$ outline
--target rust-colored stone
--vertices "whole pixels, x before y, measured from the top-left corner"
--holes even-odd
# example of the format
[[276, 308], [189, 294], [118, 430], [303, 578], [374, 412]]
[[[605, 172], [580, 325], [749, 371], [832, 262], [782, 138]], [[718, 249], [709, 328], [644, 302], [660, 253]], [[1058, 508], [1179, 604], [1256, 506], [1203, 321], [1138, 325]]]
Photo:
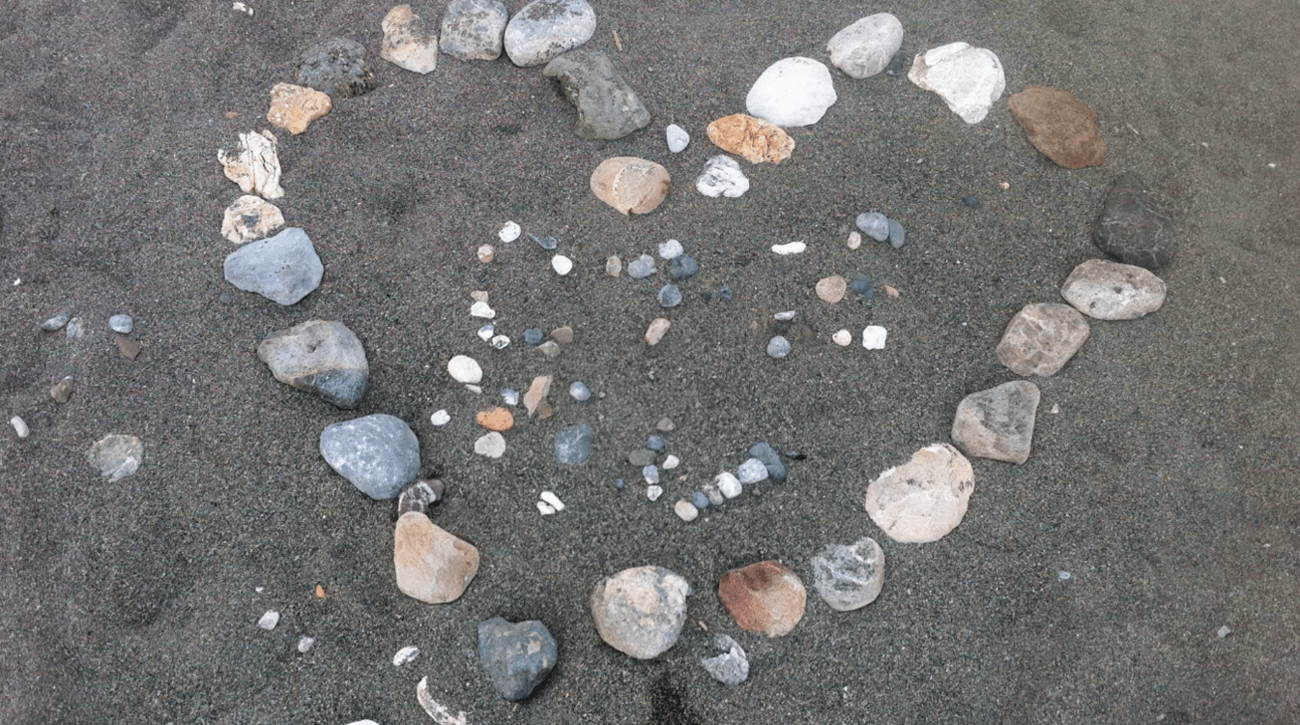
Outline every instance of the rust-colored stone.
[[707, 128], [708, 137], [716, 145], [724, 150], [738, 155], [753, 163], [771, 162], [779, 163], [789, 157], [795, 145], [794, 139], [778, 126], [770, 122], [744, 114], [734, 114], [713, 121]]
[[1104, 162], [1106, 145], [1100, 134], [1096, 113], [1068, 92], [1042, 86], [1031, 86], [1009, 97], [1009, 103], [1012, 114], [1025, 130], [1032, 145], [1058, 165], [1070, 169], [1099, 166]]
[[477, 423], [481, 426], [489, 430], [500, 432], [508, 431], [513, 427], [514, 421], [513, 415], [507, 408], [501, 407], [497, 407], [487, 411], [481, 411], [476, 414]]
[[790, 632], [802, 618], [806, 603], [806, 589], [795, 572], [776, 561], [762, 561], [727, 573], [721, 580], [718, 589], [718, 597], [723, 606], [742, 629], [764, 633], [771, 637], [781, 636]]

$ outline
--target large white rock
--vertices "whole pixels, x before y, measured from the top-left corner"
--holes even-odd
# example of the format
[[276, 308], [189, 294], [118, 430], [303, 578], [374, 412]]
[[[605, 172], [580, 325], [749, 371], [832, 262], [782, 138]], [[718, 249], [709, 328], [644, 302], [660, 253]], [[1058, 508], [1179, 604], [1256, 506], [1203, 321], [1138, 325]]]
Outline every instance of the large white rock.
[[955, 528], [963, 519], [974, 484], [973, 470], [967, 459], [950, 444], [934, 444], [916, 452], [909, 462], [885, 471], [868, 486], [865, 501], [866, 510], [874, 522], [892, 539], [906, 543], [925, 543], [938, 540]]
[[862, 18], [841, 30], [830, 39], [827, 48], [832, 64], [851, 77], [859, 79], [876, 75], [884, 70], [901, 47], [904, 31], [902, 24], [893, 14], [879, 13]]
[[1160, 309], [1167, 293], [1165, 283], [1153, 273], [1141, 267], [1103, 260], [1094, 259], [1083, 262], [1074, 269], [1061, 288], [1061, 295], [1074, 307], [1085, 315], [1101, 320], [1121, 320], [1136, 319]]
[[916, 56], [908, 75], [909, 80], [922, 89], [933, 91], [942, 98], [949, 108], [970, 125], [983, 120], [994, 102], [1000, 97], [1005, 88], [1005, 79], [1001, 63], [997, 56], [988, 49], [973, 47], [964, 42], [956, 42], [934, 48]]
[[837, 98], [829, 68], [814, 59], [803, 57], [790, 57], [778, 61], [767, 68], [752, 86], [746, 97], [746, 106], [749, 114], [783, 127], [799, 127], [813, 124], [820, 120], [828, 108], [836, 102]]

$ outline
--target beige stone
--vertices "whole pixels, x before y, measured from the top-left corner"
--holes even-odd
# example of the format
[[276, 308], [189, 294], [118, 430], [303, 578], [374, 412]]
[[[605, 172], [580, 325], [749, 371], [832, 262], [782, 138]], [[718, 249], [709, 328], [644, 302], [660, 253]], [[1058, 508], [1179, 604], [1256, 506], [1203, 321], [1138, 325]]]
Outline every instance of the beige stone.
[[686, 620], [686, 600], [690, 587], [686, 580], [674, 572], [659, 566], [642, 566], [624, 570], [603, 579], [596, 585], [591, 596], [591, 613], [599, 635], [610, 646], [636, 659], [651, 659], [666, 651], [674, 645]]
[[1041, 397], [1039, 389], [1031, 382], [1019, 380], [1002, 384], [991, 389], [971, 394], [961, 401], [954, 417], [952, 436], [954, 443], [968, 455], [1020, 464], [1025, 462], [1030, 455], [1037, 408]]
[[425, 514], [411, 510], [400, 517], [395, 527], [394, 563], [398, 588], [405, 594], [421, 601], [435, 604], [452, 602], [461, 596], [477, 572], [479, 564], [479, 554], [476, 548], [432, 523]]
[[645, 334], [644, 340], [651, 346], [658, 344], [671, 326], [671, 322], [664, 318], [656, 318], [650, 324]]
[[524, 393], [523, 398], [525, 407], [531, 417], [537, 411], [539, 406], [545, 399], [548, 394], [553, 380], [553, 376], [537, 376], [533, 380], [528, 390]]
[[1098, 259], [1084, 261], [1073, 270], [1061, 288], [1061, 296], [1082, 313], [1096, 319], [1109, 320], [1128, 320], [1140, 318], [1161, 308], [1165, 299], [1166, 285], [1160, 278], [1145, 268]]
[[1089, 336], [1090, 329], [1084, 317], [1071, 306], [1057, 303], [1038, 303], [1025, 306], [1011, 321], [996, 349], [1000, 362], [1019, 375], [1051, 376], [1060, 370], [1082, 346]]
[[380, 24], [385, 35], [381, 46], [381, 57], [401, 68], [422, 74], [432, 72], [436, 67], [439, 50], [436, 30], [420, 16], [414, 13], [409, 5], [402, 4], [392, 8], [386, 15]]
[[721, 578], [718, 589], [718, 598], [728, 613], [743, 630], [761, 632], [770, 637], [783, 636], [793, 630], [801, 619], [806, 606], [806, 589], [797, 574], [777, 561], [763, 561], [729, 572]]
[[657, 208], [665, 198], [670, 184], [670, 176], [664, 167], [654, 162], [634, 157], [615, 157], [604, 161], [595, 169], [590, 180], [590, 188], [597, 198], [624, 214], [645, 214]]
[[239, 133], [240, 145], [234, 152], [228, 152], [223, 149], [218, 150], [218, 159], [227, 178], [236, 183], [247, 194], [256, 194], [268, 200], [282, 197], [284, 192], [279, 183], [281, 172], [277, 149], [278, 139], [268, 129], [260, 132]]
[[837, 303], [843, 299], [847, 290], [847, 282], [842, 276], [836, 275], [831, 275], [820, 280], [816, 283], [815, 290], [818, 297], [824, 301], [831, 304]]
[[707, 126], [708, 138], [721, 149], [740, 156], [753, 163], [778, 163], [790, 157], [795, 145], [794, 139], [778, 126], [768, 121], [744, 114], [735, 114], [715, 120]]
[[294, 135], [303, 133], [313, 121], [326, 115], [332, 109], [332, 102], [328, 94], [306, 87], [285, 83], [277, 83], [270, 91], [271, 101], [267, 119], [272, 125], [287, 130]]
[[934, 444], [916, 452], [907, 463], [884, 471], [868, 485], [864, 506], [872, 520], [893, 540], [905, 543], [925, 543], [938, 540], [954, 529], [964, 517], [974, 485], [973, 470], [968, 460], [953, 446], [946, 444]]
[[265, 237], [272, 231], [283, 226], [285, 222], [282, 212], [279, 208], [255, 195], [242, 195], [225, 210], [222, 226], [222, 235], [234, 244], [241, 244]]

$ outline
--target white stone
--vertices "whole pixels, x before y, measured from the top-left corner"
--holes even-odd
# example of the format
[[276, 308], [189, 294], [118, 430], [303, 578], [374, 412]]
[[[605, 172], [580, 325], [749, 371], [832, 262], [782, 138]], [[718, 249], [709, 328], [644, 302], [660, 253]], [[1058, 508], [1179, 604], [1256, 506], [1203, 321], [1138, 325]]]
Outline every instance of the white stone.
[[280, 616], [279, 612], [274, 610], [268, 610], [258, 619], [257, 626], [265, 631], [271, 631], [277, 626]]
[[690, 522], [694, 520], [699, 516], [699, 509], [690, 502], [683, 500], [678, 500], [674, 506], [674, 513], [685, 522]]
[[471, 306], [470, 311], [470, 315], [477, 318], [494, 319], [496, 315], [495, 310], [484, 300], [480, 300], [474, 302]]
[[1166, 294], [1166, 285], [1161, 279], [1148, 270], [1141, 267], [1097, 259], [1084, 261], [1072, 271], [1060, 290], [1062, 297], [1080, 312], [1096, 319], [1109, 320], [1127, 320], [1140, 318], [1161, 308]]
[[225, 210], [221, 230], [223, 236], [233, 243], [241, 244], [267, 236], [270, 232], [283, 226], [285, 222], [281, 209], [257, 196], [249, 194], [241, 196]]
[[1219, 639], [1224, 639], [1229, 636], [1232, 632], [1231, 628], [1226, 625], [1222, 625], [1217, 631], [1216, 634]]
[[[350, 725], [379, 725], [379, 723], [369, 719], [364, 719], [347, 724]], [[251, 15], [251, 9], [250, 12]]]
[[709, 158], [703, 172], [696, 180], [696, 188], [701, 194], [714, 198], [721, 196], [737, 199], [750, 189], [750, 183], [736, 160], [724, 155], [720, 155]]
[[661, 467], [665, 470], [673, 470], [680, 464], [680, 460], [677, 456], [669, 454], [664, 460]]
[[813, 59], [804, 57], [793, 57], [780, 60], [770, 66], [761, 74], [746, 96], [746, 107], [749, 114], [784, 127], [799, 127], [813, 124], [820, 120], [826, 111], [837, 99], [830, 71], [825, 65]]
[[557, 511], [561, 511], [564, 510], [565, 506], [556, 494], [549, 490], [545, 490], [540, 493], [540, 499], [548, 504]]
[[384, 36], [381, 46], [381, 57], [403, 69], [422, 74], [431, 73], [436, 67], [439, 48], [436, 29], [413, 11], [409, 5], [398, 5], [390, 10], [380, 23]]
[[646, 492], [647, 498], [651, 501], [656, 501], [664, 492], [663, 488], [657, 485], [652, 485], [647, 488]]
[[847, 346], [852, 343], [852, 334], [846, 329], [841, 329], [833, 334], [832, 339], [836, 344], [842, 347]]
[[430, 421], [432, 425], [440, 427], [445, 425], [450, 422], [451, 417], [447, 410], [441, 409], [431, 414]]
[[974, 485], [974, 473], [968, 460], [953, 446], [946, 444], [934, 444], [916, 452], [907, 463], [884, 471], [866, 488], [865, 509], [873, 521], [893, 540], [905, 543], [925, 543], [938, 540], [954, 529], [964, 517]]
[[553, 515], [557, 513], [554, 507], [544, 501], [538, 500], [535, 505], [540, 514], [544, 516]]
[[884, 573], [884, 554], [877, 542], [870, 537], [865, 537], [851, 545], [830, 545], [813, 557], [811, 563], [814, 574], [814, 585], [822, 599], [835, 611], [852, 611], [868, 605], [876, 599], [882, 590]]
[[690, 141], [689, 133], [681, 127], [675, 124], [671, 124], [666, 127], [665, 133], [667, 145], [671, 153], [679, 153], [687, 147]]
[[489, 323], [482, 326], [478, 329], [477, 334], [485, 343], [491, 339], [495, 332], [495, 326]]
[[773, 319], [779, 321], [788, 321], [793, 319], [797, 314], [797, 310], [788, 310], [786, 311], [778, 312], [773, 314]]
[[660, 479], [659, 470], [657, 466], [652, 464], [642, 467], [642, 475], [647, 484], [654, 484], [658, 483]]
[[886, 344], [887, 332], [886, 328], [872, 325], [864, 328], [863, 333], [863, 347], [869, 350], [877, 350], [884, 349]]
[[916, 56], [908, 75], [910, 81], [924, 90], [930, 90], [939, 95], [953, 112], [957, 113], [967, 124], [974, 124], [983, 120], [994, 102], [1001, 96], [1005, 88], [1005, 78], [999, 58], [989, 49], [973, 47], [964, 42], [956, 42], [934, 48]]
[[420, 651], [418, 647], [411, 645], [403, 647], [396, 652], [392, 658], [392, 662], [393, 666], [401, 666], [415, 660], [418, 656]]
[[482, 370], [478, 362], [472, 358], [464, 355], [456, 355], [447, 363], [447, 369], [450, 376], [459, 383], [468, 384], [478, 384], [482, 379], [483, 375]]
[[314, 645], [315, 638], [308, 636], [302, 636], [297, 645], [297, 652], [306, 654]]
[[661, 258], [666, 260], [670, 260], [680, 256], [684, 253], [684, 248], [678, 240], [674, 239], [670, 239], [658, 245], [658, 253]]
[[904, 30], [898, 18], [888, 13], [880, 13], [860, 19], [836, 33], [826, 45], [832, 64], [851, 77], [857, 79], [869, 77], [884, 71], [901, 46]]
[[522, 233], [522, 229], [520, 225], [513, 221], [507, 221], [498, 232], [498, 238], [505, 243], [510, 243], [518, 239]]
[[573, 268], [574, 264], [571, 259], [564, 255], [557, 254], [551, 258], [551, 266], [558, 275], [566, 277]]
[[605, 266], [605, 271], [608, 276], [616, 277], [620, 276], [622, 269], [622, 260], [616, 255], [611, 255], [607, 260]]
[[510, 344], [511, 340], [508, 336], [501, 334], [492, 336], [490, 343], [495, 349], [503, 349]]
[[466, 390], [477, 395], [482, 393], [482, 388], [478, 385], [468, 384], [464, 386]]
[[722, 472], [715, 477], [713, 481], [714, 484], [726, 499], [736, 498], [743, 490], [742, 485], [735, 475], [729, 472]]
[[525, 67], [545, 64], [556, 57], [587, 42], [593, 34], [597, 25], [596, 11], [584, 0], [534, 0], [521, 8], [509, 21], [504, 31], [503, 42], [506, 54], [515, 65]]
[[760, 459], [751, 457], [742, 463], [739, 467], [737, 472], [740, 483], [745, 484], [750, 484], [760, 482], [767, 479], [769, 475], [767, 467]]
[[504, 403], [513, 407], [518, 405], [520, 401], [520, 393], [516, 390], [507, 388], [502, 390], [501, 395]]
[[21, 417], [17, 416], [13, 416], [9, 421], [19, 439], [24, 439], [29, 436], [30, 432], [29, 427]]
[[488, 244], [483, 244], [478, 249], [476, 254], [479, 260], [484, 263], [490, 263], [494, 258], [495, 251], [492, 245]]
[[476, 454], [495, 459], [500, 457], [504, 454], [506, 447], [506, 442], [503, 436], [499, 432], [493, 431], [482, 436], [474, 442], [474, 451]]
[[236, 183], [247, 194], [256, 194], [268, 200], [282, 197], [284, 192], [279, 183], [281, 171], [277, 150], [277, 139], [269, 130], [239, 134], [240, 146], [233, 152], [228, 153], [223, 149], [218, 151], [218, 157], [227, 178]]
[[862, 240], [862, 236], [860, 232], [856, 231], [852, 231], [848, 236], [846, 244], [849, 250], [853, 250], [857, 249], [861, 246]]
[[660, 342], [671, 325], [670, 321], [664, 318], [655, 318], [650, 324], [644, 337], [645, 341], [650, 345], [655, 345]]
[[798, 241], [783, 244], [771, 245], [771, 251], [779, 255], [783, 256], [803, 253], [807, 248], [806, 242]]

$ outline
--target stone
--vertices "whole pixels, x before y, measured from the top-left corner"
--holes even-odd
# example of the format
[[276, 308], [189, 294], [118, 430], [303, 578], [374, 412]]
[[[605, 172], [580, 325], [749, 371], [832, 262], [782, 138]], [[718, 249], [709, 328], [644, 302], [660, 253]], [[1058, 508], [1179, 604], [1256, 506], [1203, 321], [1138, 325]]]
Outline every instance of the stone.
[[662, 203], [668, 192], [670, 180], [667, 170], [657, 163], [634, 157], [616, 157], [603, 161], [594, 171], [590, 180], [590, 188], [596, 197], [623, 214], [645, 214], [655, 209]]
[[889, 234], [889, 220], [885, 215], [877, 212], [866, 212], [858, 215], [855, 221], [856, 226], [865, 234], [876, 241], [880, 242], [887, 241]]
[[230, 205], [224, 213], [221, 231], [223, 236], [234, 244], [241, 244], [262, 238], [274, 230], [284, 226], [285, 222], [282, 212], [279, 208], [255, 195], [243, 195]]
[[385, 500], [398, 496], [402, 489], [418, 477], [420, 465], [419, 443], [410, 427], [399, 418], [385, 414], [374, 414], [326, 426], [320, 435], [319, 451], [330, 467], [372, 499]]
[[574, 331], [571, 326], [566, 325], [553, 329], [550, 333], [550, 337], [558, 343], [562, 345], [567, 345], [572, 343], [574, 339]]
[[750, 457], [741, 464], [738, 468], [738, 479], [741, 484], [750, 484], [760, 482], [767, 479], [770, 473], [766, 465], [761, 460], [756, 457]]
[[432, 523], [426, 515], [416, 512], [407, 512], [400, 516], [395, 527], [393, 559], [398, 589], [407, 596], [432, 604], [449, 603], [459, 598], [477, 573], [480, 556], [476, 548]]
[[683, 300], [683, 296], [679, 288], [673, 284], [666, 284], [661, 289], [657, 296], [660, 306], [666, 308], [670, 308], [678, 306]]
[[872, 350], [879, 350], [885, 348], [888, 334], [887, 329], [883, 327], [872, 325], [864, 328], [862, 345], [865, 349]]
[[724, 650], [724, 653], [710, 658], [701, 658], [700, 661], [705, 670], [716, 680], [724, 685], [735, 686], [744, 682], [747, 678], [749, 671], [749, 665], [746, 654], [739, 644], [729, 636], [719, 633], [714, 636], [714, 646], [718, 649]]
[[666, 143], [671, 153], [680, 153], [686, 149], [690, 141], [690, 135], [686, 130], [676, 124], [671, 124], [665, 128]]
[[794, 139], [778, 126], [772, 122], [744, 114], [734, 114], [717, 119], [707, 126], [708, 138], [717, 146], [730, 153], [738, 155], [754, 164], [766, 162], [778, 163], [790, 157], [795, 145]]
[[848, 249], [853, 250], [857, 249], [861, 246], [862, 240], [862, 236], [860, 232], [855, 230], [850, 233], [846, 240], [846, 245]]
[[121, 334], [114, 335], [114, 341], [117, 346], [122, 357], [129, 360], [135, 360], [142, 348], [141, 344], [125, 335]]
[[783, 256], [803, 253], [807, 248], [806, 242], [796, 241], [785, 243], [772, 245], [770, 250], [774, 253]]
[[673, 258], [669, 263], [669, 273], [671, 277], [678, 280], [691, 278], [699, 272], [699, 264], [694, 258], [686, 254], [682, 254]]
[[660, 479], [659, 469], [654, 465], [647, 465], [642, 468], [642, 474], [643, 478], [647, 484], [655, 484], [659, 483]]
[[964, 42], [955, 42], [934, 48], [916, 56], [908, 73], [909, 80], [921, 89], [936, 92], [949, 108], [969, 124], [976, 124], [984, 119], [992, 105], [1005, 90], [1005, 79], [1002, 66], [996, 54], [987, 49], [974, 47]]
[[832, 341], [836, 344], [842, 347], [848, 346], [852, 341], [852, 334], [846, 329], [842, 329], [835, 332], [832, 336]]
[[518, 66], [525, 67], [545, 64], [565, 52], [582, 45], [590, 39], [596, 29], [596, 15], [591, 6], [584, 0], [535, 0], [522, 8], [509, 21], [504, 32], [504, 49], [511, 62]]
[[646, 492], [647, 498], [652, 502], [657, 500], [663, 493], [663, 488], [657, 485], [651, 485], [647, 487]]
[[269, 367], [275, 379], [292, 387], [312, 393], [340, 408], [352, 409], [357, 407], [368, 386], [368, 364], [364, 348], [354, 333], [340, 322], [313, 320], [271, 334], [257, 346], [258, 357]]
[[301, 228], [289, 227], [272, 237], [248, 243], [225, 258], [223, 268], [225, 280], [240, 290], [257, 293], [283, 306], [293, 305], [318, 287], [323, 275], [323, 266], [310, 239]]
[[696, 181], [696, 188], [699, 193], [712, 198], [723, 196], [730, 198], [738, 198], [750, 189], [750, 183], [736, 160], [724, 155], [718, 155], [709, 158], [703, 171]]
[[572, 398], [580, 402], [590, 399], [591, 395], [590, 389], [583, 383], [579, 381], [574, 381], [570, 386], [569, 393]]
[[864, 275], [858, 275], [853, 281], [849, 283], [849, 289], [867, 299], [871, 299], [874, 294], [874, 286], [870, 279]]
[[482, 244], [476, 252], [477, 258], [483, 263], [489, 263], [493, 261], [495, 254], [495, 250], [493, 246], [489, 244]]
[[404, 488], [399, 495], [397, 512], [399, 517], [403, 514], [412, 511], [426, 514], [433, 504], [441, 500], [445, 493], [445, 484], [440, 480], [418, 480]]
[[832, 275], [823, 278], [816, 283], [815, 288], [816, 295], [822, 300], [831, 304], [835, 304], [842, 300], [846, 294], [847, 290], [847, 282], [842, 276], [836, 275]]
[[10, 418], [9, 422], [19, 439], [26, 439], [30, 434], [30, 430], [26, 422], [19, 416], [14, 416]]
[[560, 354], [561, 349], [558, 343], [552, 340], [549, 340], [539, 345], [537, 349], [548, 359], [554, 359]]
[[431, 414], [430, 421], [432, 425], [440, 427], [449, 423], [451, 419], [450, 414], [444, 409], [440, 409]]
[[616, 277], [620, 276], [623, 267], [621, 259], [616, 255], [612, 255], [606, 259], [605, 271], [608, 276]]
[[474, 450], [475, 454], [494, 459], [498, 459], [502, 457], [506, 449], [506, 442], [504, 437], [499, 432], [491, 431], [476, 439], [474, 446]]
[[1128, 320], [1140, 318], [1161, 308], [1166, 294], [1166, 284], [1146, 268], [1095, 259], [1083, 262], [1073, 270], [1061, 288], [1061, 296], [1080, 312], [1092, 318], [1106, 320]]
[[684, 254], [684, 248], [680, 241], [674, 239], [670, 239], [658, 245], [658, 253], [660, 257], [666, 260], [672, 260], [677, 258]]
[[674, 505], [674, 512], [679, 518], [685, 522], [690, 522], [695, 520], [699, 515], [699, 508], [691, 502], [683, 500], [679, 500]]
[[642, 254], [628, 264], [628, 272], [629, 276], [635, 279], [643, 279], [654, 274], [656, 270], [656, 263], [654, 258], [648, 254]]
[[675, 423], [670, 417], [665, 416], [656, 421], [655, 429], [661, 432], [672, 432], [675, 428]]
[[353, 97], [363, 95], [375, 89], [378, 83], [375, 73], [366, 61], [366, 51], [364, 46], [355, 41], [343, 38], [334, 38], [314, 45], [301, 54], [296, 79], [298, 85], [310, 87], [327, 94], [333, 99]]
[[1096, 113], [1068, 92], [1041, 86], [1028, 86], [1024, 91], [1011, 95], [1008, 100], [1012, 115], [1024, 129], [1031, 144], [1056, 164], [1069, 170], [1103, 165], [1107, 146], [1101, 136]]
[[463, 355], [456, 355], [451, 358], [447, 364], [448, 374], [457, 382], [464, 384], [477, 384], [482, 381], [483, 373], [479, 363], [473, 358]]
[[759, 442], [754, 444], [748, 449], [747, 453], [751, 458], [759, 460], [765, 467], [770, 478], [777, 483], [785, 482], [787, 475], [787, 469], [777, 453], [767, 442]]
[[277, 625], [280, 618], [280, 612], [273, 610], [268, 610], [258, 619], [257, 626], [261, 629], [268, 631], [273, 630]]
[[681, 576], [663, 567], [648, 565], [624, 570], [602, 580], [595, 586], [591, 598], [591, 611], [599, 635], [608, 645], [636, 659], [653, 659], [675, 645], [686, 618], [686, 599], [691, 587]]
[[1171, 202], [1148, 186], [1138, 174], [1129, 171], [1117, 178], [1106, 196], [1103, 208], [1094, 226], [1093, 241], [1104, 252], [1121, 262], [1157, 271], [1171, 263], [1179, 245], [1173, 230], [1175, 218]]
[[924, 543], [936, 541], [954, 529], [964, 517], [974, 485], [974, 474], [969, 462], [957, 449], [947, 444], [934, 444], [916, 452], [907, 463], [884, 471], [868, 485], [865, 500], [865, 508], [872, 520], [892, 539], [904, 543]]
[[651, 116], [642, 102], [606, 55], [598, 50], [579, 49], [570, 51], [551, 60], [542, 71], [544, 76], [558, 80], [565, 97], [577, 108], [578, 118], [574, 131], [580, 138], [610, 140], [621, 138], [647, 126]]
[[85, 324], [83, 319], [79, 317], [73, 317], [66, 323], [65, 334], [68, 339], [79, 339], [84, 337], [85, 333]]
[[864, 607], [877, 599], [883, 587], [884, 565], [884, 554], [878, 543], [870, 537], [865, 537], [851, 545], [829, 545], [811, 559], [814, 576], [814, 586], [820, 597], [835, 611], [852, 611]]
[[677, 468], [681, 462], [679, 458], [676, 455], [670, 454], [665, 457], [662, 466], [664, 470], [672, 470]]
[[422, 74], [430, 73], [436, 68], [439, 46], [436, 31], [424, 18], [414, 13], [409, 5], [404, 4], [393, 7], [380, 22], [384, 37], [381, 44], [381, 57], [403, 69]]
[[[304, 654], [308, 652], [314, 645], [316, 641], [314, 637], [304, 636], [299, 639], [296, 649], [299, 653]], [[352, 725], [378, 725], [369, 720], [355, 721]]]
[[478, 651], [480, 662], [497, 692], [508, 701], [517, 701], [527, 698], [547, 677], [558, 661], [557, 642], [542, 622], [534, 620], [512, 623], [500, 617], [494, 617], [478, 624]]
[[952, 428], [953, 442], [967, 455], [1020, 464], [1025, 462], [1030, 454], [1037, 407], [1040, 401], [1040, 392], [1037, 386], [1027, 381], [1012, 381], [987, 390], [971, 394], [962, 400], [957, 409]]
[[582, 423], [557, 433], [554, 442], [555, 456], [558, 463], [570, 465], [582, 464], [590, 458], [592, 451], [593, 428], [588, 424]]
[[270, 89], [270, 105], [267, 115], [267, 121], [273, 125], [288, 131], [294, 136], [305, 132], [311, 123], [329, 113], [332, 107], [332, 102], [328, 94], [307, 87], [286, 83], [277, 83]]
[[564, 255], [554, 255], [551, 260], [551, 265], [554, 271], [560, 276], [567, 276], [572, 270], [574, 266], [573, 260]]
[[771, 358], [779, 359], [788, 356], [791, 350], [791, 346], [788, 340], [783, 336], [778, 335], [771, 338], [766, 348], [766, 352]]
[[1038, 303], [1025, 306], [1009, 323], [996, 349], [999, 360], [1008, 368], [1020, 375], [1050, 376], [1059, 371], [1082, 346], [1089, 336], [1090, 329], [1084, 317], [1071, 306], [1057, 303]]
[[477, 300], [471, 304], [469, 312], [472, 317], [484, 319], [493, 319], [497, 316], [495, 310], [490, 306], [486, 300]]
[[498, 232], [498, 238], [504, 243], [511, 243], [519, 238], [522, 233], [522, 229], [520, 225], [513, 221], [507, 221]]
[[476, 422], [481, 426], [492, 431], [502, 432], [510, 430], [514, 424], [513, 415], [510, 410], [504, 407], [498, 407], [485, 411], [481, 411], [476, 414]]
[[553, 376], [538, 376], [533, 379], [528, 389], [524, 394], [523, 399], [525, 407], [530, 417], [535, 413], [539, 406], [549, 393], [550, 387], [553, 380]]
[[420, 652], [419, 648], [411, 645], [403, 647], [396, 652], [392, 658], [392, 663], [394, 667], [399, 667], [415, 660], [418, 656]]
[[893, 219], [888, 220], [888, 240], [891, 246], [896, 249], [902, 247], [905, 242], [905, 231], [901, 224]]
[[56, 331], [63, 328], [67, 324], [71, 318], [70, 312], [63, 312], [47, 319], [40, 324], [41, 329], [48, 332]]
[[710, 505], [711, 501], [708, 495], [702, 491], [696, 491], [692, 493], [691, 504], [698, 510], [702, 511]]
[[777, 561], [760, 562], [728, 572], [720, 581], [717, 592], [720, 603], [741, 628], [747, 631], [762, 632], [770, 638], [789, 634], [802, 618], [806, 604], [806, 589], [797, 574]]
[[662, 339], [671, 325], [670, 321], [664, 318], [655, 318], [650, 324], [645, 334], [644, 339], [646, 343], [652, 346], [658, 344]]
[[836, 33], [828, 42], [827, 49], [832, 64], [849, 76], [856, 79], [866, 78], [880, 73], [885, 70], [901, 46], [904, 30], [898, 18], [889, 13], [879, 13], [860, 19]]
[[763, 119], [782, 127], [800, 127], [817, 123], [837, 98], [831, 75], [826, 66], [811, 58], [796, 56], [780, 60], [765, 69], [746, 95], [746, 107], [749, 115]]
[[56, 403], [63, 404], [67, 403], [73, 393], [74, 387], [74, 378], [70, 376], [65, 376], [51, 387], [50, 393], [51, 397]]
[[280, 185], [281, 168], [278, 158], [277, 139], [270, 131], [239, 133], [239, 145], [232, 153], [222, 149], [218, 150], [218, 159], [223, 167], [223, 172], [228, 179], [236, 183], [245, 194], [256, 194], [268, 200], [282, 197], [284, 192]]
[[493, 61], [500, 56], [503, 48], [503, 36], [509, 17], [506, 6], [497, 0], [450, 0], [442, 17], [440, 47], [442, 52], [462, 61], [479, 60]]
[[105, 436], [95, 443], [86, 454], [86, 458], [92, 467], [96, 468], [109, 484], [135, 474], [143, 458], [143, 445], [137, 437], [123, 434], [111, 434]]

